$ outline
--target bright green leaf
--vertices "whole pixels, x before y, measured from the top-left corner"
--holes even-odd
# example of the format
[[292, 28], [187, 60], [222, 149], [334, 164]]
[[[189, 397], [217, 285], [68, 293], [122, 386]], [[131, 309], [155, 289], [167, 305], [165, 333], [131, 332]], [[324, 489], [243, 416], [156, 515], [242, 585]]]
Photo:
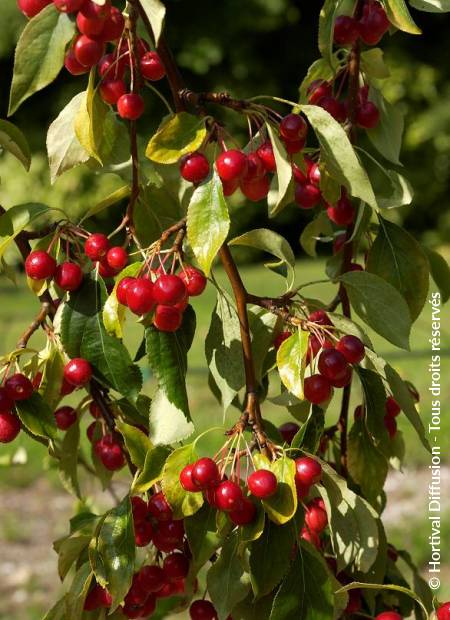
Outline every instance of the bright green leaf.
[[277, 195], [275, 201], [270, 210], [270, 216], [273, 217], [280, 212], [281, 208], [285, 205], [285, 201], [292, 179], [292, 166], [284, 146], [279, 138], [277, 134], [269, 123], [266, 123], [268, 133], [273, 149], [276, 165], [276, 176], [278, 184], [277, 189]]
[[7, 212], [0, 216], [0, 257], [2, 257], [9, 244], [14, 241], [15, 237], [21, 232], [30, 224], [43, 215], [48, 213], [49, 207], [39, 203], [29, 203], [11, 207]]
[[155, 446], [147, 452], [145, 459], [144, 465], [141, 472], [133, 485], [133, 492], [140, 494], [147, 492], [151, 487], [162, 479], [164, 466], [167, 459], [170, 453], [169, 449], [163, 446]]
[[281, 380], [289, 392], [301, 400], [304, 398], [303, 389], [303, 380], [305, 365], [305, 359], [309, 336], [308, 332], [299, 329], [282, 343], [277, 353], [277, 365]]
[[415, 23], [408, 9], [405, 0], [383, 0], [384, 5], [389, 19], [396, 27], [405, 32], [417, 35], [421, 34], [422, 32]]
[[119, 420], [116, 420], [116, 426], [124, 438], [125, 444], [131, 460], [134, 465], [140, 469], [143, 469], [145, 462], [147, 453], [152, 450], [152, 445], [146, 434], [141, 430], [134, 426], [125, 423]]
[[79, 142], [89, 155], [102, 164], [101, 147], [104, 136], [104, 123], [109, 110], [108, 105], [104, 102], [95, 86], [96, 72], [95, 67], [90, 73], [88, 87], [84, 95], [80, 100], [80, 107], [78, 113], [75, 118], [74, 125], [75, 133]]
[[269, 498], [262, 500], [263, 507], [270, 520], [279, 525], [283, 525], [292, 519], [297, 509], [297, 495], [295, 483], [295, 461], [287, 456], [283, 456], [270, 463], [269, 469], [273, 472], [277, 479], [278, 483], [277, 489], [275, 494]]
[[185, 491], [181, 485], [179, 478], [180, 473], [185, 466], [194, 462], [198, 459], [194, 444], [189, 444], [175, 450], [168, 458], [165, 464], [163, 472], [162, 485], [164, 494], [172, 509], [173, 513], [174, 519], [181, 519], [194, 514], [200, 509], [204, 502], [202, 492], [194, 493]]
[[8, 121], [0, 119], [0, 149], [8, 151], [18, 159], [27, 171], [29, 170], [31, 163], [31, 152], [26, 137], [18, 127]]
[[147, 145], [146, 156], [152, 161], [163, 164], [174, 164], [184, 155], [200, 148], [207, 134], [205, 123], [205, 119], [185, 112], [180, 112], [164, 119], [158, 130], [152, 137]]
[[114, 288], [109, 295], [104, 305], [102, 313], [103, 322], [107, 332], [119, 338], [123, 338], [123, 331], [122, 327], [125, 320], [126, 310], [125, 306], [119, 303], [117, 296], [117, 288], [122, 279], [126, 277], [136, 277], [142, 266], [142, 262], [134, 262], [123, 269], [115, 280]]

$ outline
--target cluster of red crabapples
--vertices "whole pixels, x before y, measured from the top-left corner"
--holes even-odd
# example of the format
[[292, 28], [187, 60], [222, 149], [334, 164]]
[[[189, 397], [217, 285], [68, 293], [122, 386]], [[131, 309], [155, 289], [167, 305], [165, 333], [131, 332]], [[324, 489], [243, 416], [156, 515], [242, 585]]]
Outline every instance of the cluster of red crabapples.
[[[150, 50], [147, 42], [142, 39], [136, 40], [136, 52], [139, 57], [139, 67], [135, 66], [129, 40], [125, 37], [125, 19], [121, 12], [107, 0], [101, 5], [89, 0], [18, 0], [19, 7], [26, 16], [33, 17], [45, 6], [52, 2], [59, 11], [74, 15], [78, 32], [65, 56], [65, 68], [73, 75], [80, 75], [88, 72], [96, 65], [100, 79], [99, 94], [107, 104], [116, 105], [119, 116], [129, 120], [135, 120], [141, 116], [144, 110], [144, 100], [134, 87], [141, 78], [150, 81], [160, 81], [165, 75], [165, 68], [158, 54]], [[113, 49], [109, 51], [105, 47], [112, 43]], [[131, 85], [129, 84], [128, 73], [131, 77]]]
[[16, 373], [7, 378], [7, 371], [6, 370], [0, 389], [0, 443], [10, 443], [17, 437], [21, 429], [21, 423], [19, 418], [15, 411], [15, 403], [29, 399], [32, 395], [34, 391], [33, 383], [23, 373]]

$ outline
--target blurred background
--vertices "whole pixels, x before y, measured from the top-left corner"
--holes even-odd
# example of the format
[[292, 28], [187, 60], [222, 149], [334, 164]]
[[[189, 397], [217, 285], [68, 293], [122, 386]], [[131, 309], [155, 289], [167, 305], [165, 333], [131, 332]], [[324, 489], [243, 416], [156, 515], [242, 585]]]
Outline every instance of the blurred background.
[[[319, 2], [280, 0], [229, 0], [222, 2], [168, 0], [167, 35], [177, 60], [192, 90], [227, 90], [239, 97], [270, 93], [296, 101], [300, 83], [310, 63], [318, 57], [316, 42]], [[414, 204], [389, 214], [394, 220], [401, 221], [416, 238], [450, 258], [450, 48], [448, 42], [450, 16], [413, 12], [424, 34], [421, 38], [399, 33], [384, 38], [382, 44], [391, 74], [382, 87], [386, 97], [406, 113], [406, 129], [402, 159], [405, 174], [415, 190]], [[56, 556], [51, 550], [51, 541], [64, 534], [67, 516], [74, 512], [73, 499], [64, 492], [55, 473], [41, 473], [49, 464], [40, 448], [23, 441], [22, 463], [12, 469], [0, 468], [0, 489], [2, 496], [0, 512], [0, 618], [12, 620], [39, 620], [59, 587], [56, 571]], [[86, 85], [84, 76], [74, 78], [63, 71], [55, 83], [27, 101], [11, 119], [25, 132], [34, 154], [31, 170], [28, 174], [12, 156], [0, 154], [0, 204], [6, 207], [31, 201], [65, 207], [75, 219], [123, 183], [112, 174], [96, 175], [84, 167], [67, 172], [51, 187], [45, 150], [46, 129], [65, 104]], [[400, 422], [408, 446], [405, 471], [391, 475], [387, 487], [390, 504], [386, 515], [390, 540], [401, 548], [406, 548], [424, 569], [429, 556], [427, 512], [428, 460], [408, 425]], [[200, 428], [212, 414], [221, 422], [221, 410], [208, 391], [203, 345], [214, 300], [212, 289], [196, 303], [199, 331], [191, 355], [190, 385], [193, 414]], [[430, 317], [428, 305], [416, 325], [412, 339], [413, 353], [410, 357], [382, 342], [380, 351], [401, 374], [413, 382], [422, 394], [421, 409], [425, 422], [430, 414], [430, 399], [427, 394]], [[11, 349], [37, 307], [36, 300], [19, 279], [17, 287], [2, 276], [0, 283], [0, 332], [2, 336], [2, 353]], [[0, 118], [5, 118], [12, 70], [14, 45], [25, 23], [13, 0], [2, 0], [0, 23]], [[310, 216], [290, 206], [270, 226], [287, 237], [298, 256], [299, 281], [323, 278], [324, 262], [304, 258], [297, 239]], [[280, 293], [280, 281], [272, 274], [262, 273], [263, 268], [251, 263], [252, 256], [244, 256], [243, 274], [250, 290], [260, 294]], [[240, 199], [233, 218], [234, 231], [269, 225], [263, 204], [245, 204]], [[448, 551], [450, 538], [449, 497], [444, 502], [442, 545], [444, 563], [440, 599], [450, 598], [450, 557]], [[450, 391], [448, 387], [450, 343], [448, 329], [443, 342], [442, 376], [447, 384], [442, 398], [443, 446], [450, 433]], [[151, 134], [164, 112], [158, 100], [148, 93], [146, 115], [139, 124], [143, 140]], [[225, 116], [230, 132], [245, 142], [244, 128], [234, 115]], [[443, 491], [450, 488], [449, 450], [444, 446]], [[140, 328], [130, 322], [129, 337], [134, 344], [138, 342]], [[264, 412], [275, 422], [286, 420], [276, 409]], [[311, 296], [332, 295], [324, 285], [311, 291]], [[115, 214], [106, 213], [94, 225], [99, 228]], [[442, 326], [450, 325], [450, 310], [445, 311]], [[92, 501], [101, 506], [104, 499], [94, 497]], [[7, 259], [13, 263], [17, 258], [12, 253]]]

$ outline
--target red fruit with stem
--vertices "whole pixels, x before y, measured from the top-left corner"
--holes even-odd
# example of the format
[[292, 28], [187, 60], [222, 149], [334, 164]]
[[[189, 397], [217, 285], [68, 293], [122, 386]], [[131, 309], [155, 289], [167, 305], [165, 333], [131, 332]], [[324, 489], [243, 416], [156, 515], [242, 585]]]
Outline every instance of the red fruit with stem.
[[204, 457], [194, 462], [192, 473], [192, 478], [197, 488], [203, 490], [216, 485], [220, 480], [220, 476], [218, 467], [214, 460], [208, 457]]
[[190, 563], [188, 558], [183, 553], [179, 552], [175, 552], [170, 554], [165, 557], [163, 564], [163, 571], [165, 576], [168, 581], [177, 581], [184, 578], [188, 575]]
[[89, 72], [89, 67], [86, 67], [79, 63], [75, 56], [73, 48], [69, 48], [69, 49], [65, 56], [64, 65], [67, 70], [70, 74], [75, 76], [84, 74]]
[[5, 383], [4, 388], [9, 399], [16, 401], [21, 401], [30, 398], [34, 390], [32, 382], [26, 376], [21, 373], [16, 373], [8, 378]]
[[89, 362], [83, 358], [73, 358], [64, 366], [64, 377], [68, 383], [76, 387], [82, 386], [88, 383], [92, 376], [92, 368]]
[[166, 498], [162, 492], [158, 492], [152, 496], [148, 502], [148, 512], [159, 522], [168, 522], [172, 521], [173, 515], [172, 510]]
[[103, 55], [104, 49], [103, 43], [86, 35], [80, 35], [76, 40], [73, 47], [76, 60], [82, 65], [89, 68], [97, 64]]
[[174, 332], [178, 330], [182, 323], [183, 316], [181, 311], [174, 306], [161, 305], [157, 305], [153, 319], [153, 324], [159, 331], [168, 332]]
[[121, 96], [117, 103], [117, 107], [118, 113], [122, 118], [133, 121], [138, 119], [143, 114], [144, 110], [144, 100], [139, 94], [135, 93], [129, 93]]
[[2, 411], [0, 414], [0, 443], [9, 443], [13, 441], [18, 435], [21, 429], [21, 424], [18, 416], [8, 411]]
[[54, 278], [55, 283], [64, 291], [74, 291], [80, 287], [83, 279], [83, 272], [78, 264], [67, 261], [57, 266]]
[[102, 32], [104, 25], [105, 20], [97, 17], [92, 18], [88, 18], [81, 11], [77, 13], [76, 21], [77, 27], [80, 33], [87, 35], [91, 37], [96, 37]]
[[137, 279], [132, 277], [126, 277], [121, 279], [117, 286], [116, 291], [116, 295], [118, 300], [121, 305], [127, 306], [128, 302], [127, 301], [127, 295], [128, 287]]
[[141, 588], [150, 593], [157, 593], [162, 589], [166, 582], [165, 576], [163, 570], [159, 566], [155, 565], [149, 565], [141, 568], [138, 574], [138, 581]]
[[349, 365], [348, 365], [345, 371], [342, 375], [337, 378], [333, 379], [335, 380], [330, 380], [331, 385], [334, 387], [338, 388], [342, 388], [350, 384], [350, 383], [352, 379], [352, 375], [353, 371], [351, 366]]
[[386, 415], [393, 418], [397, 417], [400, 413], [401, 412], [401, 408], [400, 406], [395, 399], [391, 396], [389, 396], [386, 401], [385, 403], [385, 407]]
[[336, 350], [340, 352], [344, 356], [348, 363], [354, 364], [358, 364], [364, 359], [365, 355], [365, 348], [363, 343], [358, 337], [351, 335], [345, 335], [340, 339], [336, 345]]
[[222, 184], [223, 192], [226, 197], [231, 195], [238, 189], [239, 185], [239, 178], [237, 178], [230, 181], [223, 181], [222, 179]]
[[318, 101], [324, 97], [330, 97], [332, 94], [332, 86], [327, 80], [318, 79], [313, 81], [307, 89], [308, 103], [315, 105], [319, 102]]
[[396, 436], [397, 432], [397, 422], [395, 418], [385, 414], [384, 419], [384, 425], [388, 433], [390, 438], [392, 439]]
[[264, 469], [259, 469], [254, 472], [248, 477], [247, 484], [249, 490], [252, 495], [258, 498], [263, 499], [273, 496], [277, 492], [278, 482], [276, 476], [271, 471]]
[[216, 160], [216, 166], [218, 174], [222, 181], [233, 181], [244, 176], [247, 168], [247, 157], [241, 150], [231, 149], [220, 154]]
[[133, 575], [131, 586], [124, 600], [126, 606], [142, 606], [145, 602], [147, 598], [148, 594], [140, 585], [138, 577], [138, 572]]
[[276, 171], [276, 162], [274, 153], [272, 145], [270, 140], [266, 140], [257, 150], [256, 152], [259, 158], [263, 164], [265, 171], [271, 173]]
[[182, 520], [172, 520], [168, 521], [160, 522], [158, 529], [158, 531], [160, 538], [167, 542], [176, 545], [180, 544], [182, 542], [184, 535], [184, 525]]
[[121, 271], [126, 265], [128, 261], [128, 254], [126, 250], [121, 246], [114, 246], [108, 250], [106, 257], [106, 261], [111, 269], [113, 269], [116, 271]]
[[96, 264], [100, 276], [104, 279], [110, 279], [117, 275], [117, 270], [111, 268], [106, 260], [106, 257], [100, 261]]
[[356, 42], [359, 37], [359, 25], [356, 19], [350, 16], [341, 15], [337, 17], [335, 21], [334, 32], [334, 40], [335, 44], [343, 46], [352, 45]]
[[392, 611], [387, 611], [379, 614], [375, 617], [375, 620], [403, 620], [403, 618], [399, 613]]
[[132, 510], [133, 516], [133, 520], [135, 524], [140, 523], [146, 520], [148, 513], [148, 507], [146, 502], [141, 498], [137, 496], [133, 496], [131, 499]]
[[125, 82], [121, 79], [108, 78], [102, 81], [99, 88], [100, 93], [102, 100], [111, 105], [115, 105], [118, 101], [121, 96], [125, 94], [126, 90]]
[[286, 116], [281, 120], [279, 128], [280, 135], [287, 141], [295, 141], [303, 139], [306, 137], [308, 129], [307, 123], [301, 115], [292, 113]]
[[67, 406], [63, 406], [56, 410], [54, 414], [56, 425], [60, 430], [66, 430], [72, 426], [77, 420], [77, 415], [76, 411], [73, 407]]
[[125, 64], [122, 59], [118, 61], [117, 54], [111, 53], [103, 56], [100, 60], [97, 66], [98, 73], [100, 77], [110, 79], [122, 79], [124, 75], [125, 69]]
[[194, 152], [183, 157], [180, 161], [180, 173], [183, 179], [195, 184], [201, 183], [209, 174], [210, 170], [209, 161], [202, 153]]
[[264, 164], [256, 152], [252, 152], [247, 155], [247, 168], [244, 176], [242, 180], [244, 182], [248, 182], [255, 181], [265, 176], [266, 172]]
[[65, 396], [73, 392], [76, 388], [75, 386], [70, 384], [64, 376], [63, 378], [60, 392], [61, 396]]
[[312, 209], [320, 203], [322, 197], [320, 189], [317, 186], [310, 183], [303, 184], [296, 184], [295, 191], [295, 201], [300, 208], [304, 209]]
[[47, 279], [53, 276], [56, 270], [56, 261], [49, 253], [41, 250], [36, 250], [29, 253], [25, 261], [25, 269], [27, 276], [34, 280], [40, 280]]
[[159, 55], [155, 52], [145, 52], [141, 58], [140, 63], [141, 73], [142, 77], [151, 81], [157, 81], [162, 79], [166, 74], [165, 68]]
[[42, 9], [46, 6], [51, 3], [52, 0], [17, 0], [18, 6], [22, 13], [29, 18], [31, 18], [38, 14]]
[[324, 349], [319, 358], [318, 367], [319, 373], [331, 382], [344, 377], [348, 368], [348, 364], [344, 356], [338, 351], [334, 349]]
[[308, 528], [304, 527], [301, 532], [300, 537], [301, 538], [309, 543], [318, 549], [321, 549], [321, 541], [319, 536], [316, 532], [312, 531], [311, 532]]
[[364, 4], [363, 13], [358, 25], [361, 39], [368, 45], [377, 45], [383, 36], [389, 28], [390, 24], [385, 11], [379, 2], [370, 0]]
[[184, 282], [187, 292], [189, 296], [197, 296], [201, 295], [206, 287], [207, 280], [204, 274], [200, 270], [188, 265], [183, 267], [185, 268], [179, 273], [179, 278]]
[[85, 0], [53, 0], [53, 3], [57, 9], [61, 12], [69, 13], [73, 13], [79, 11], [84, 4]]
[[243, 498], [240, 508], [238, 510], [230, 511], [228, 515], [231, 521], [236, 525], [241, 526], [246, 525], [254, 521], [256, 514], [256, 508], [254, 504], [249, 500], [247, 498]]
[[308, 349], [306, 359], [307, 363], [311, 363], [312, 358], [313, 360], [322, 349], [334, 348], [330, 340], [329, 340], [324, 337], [321, 339], [314, 334], [310, 334], [308, 342]]
[[153, 295], [153, 285], [151, 281], [145, 278], [136, 278], [128, 284], [126, 291], [126, 304], [132, 312], [138, 315], [146, 314], [151, 311], [155, 304], [155, 301]]
[[242, 504], [243, 496], [242, 490], [238, 484], [229, 480], [225, 480], [218, 485], [215, 490], [215, 505], [219, 510], [227, 512], [235, 511], [240, 509]]
[[371, 129], [377, 126], [380, 120], [380, 113], [377, 106], [371, 101], [368, 101], [363, 104], [358, 106], [356, 110], [356, 122], [359, 127], [367, 129]]
[[186, 491], [191, 492], [198, 492], [199, 490], [192, 479], [193, 464], [189, 464], [184, 467], [180, 474], [180, 484]]
[[331, 96], [326, 96], [328, 97], [324, 97], [317, 102], [317, 105], [321, 107], [325, 110], [339, 122], [344, 122], [346, 118], [346, 111], [344, 105], [335, 98]]
[[153, 295], [156, 303], [169, 306], [178, 303], [183, 300], [186, 294], [186, 287], [184, 282], [178, 275], [172, 274], [163, 274], [158, 277], [154, 284]]
[[152, 524], [148, 521], [142, 521], [135, 524], [134, 527], [135, 543], [137, 547], [145, 547], [149, 545], [152, 540], [153, 536], [153, 528]]
[[266, 198], [270, 189], [270, 182], [267, 176], [261, 177], [253, 180], [249, 180], [243, 179], [240, 183], [240, 187], [242, 192], [247, 199], [253, 202], [258, 202], [263, 199]]
[[320, 186], [320, 182], [321, 176], [319, 164], [313, 161], [306, 157], [305, 156], [305, 160], [307, 168], [307, 173], [309, 182], [318, 187]]
[[112, 598], [108, 591], [100, 586], [99, 584], [95, 583], [95, 584], [90, 591], [87, 596], [84, 603], [84, 607], [83, 607], [85, 611], [92, 611], [103, 607], [108, 609], [112, 603]]
[[110, 246], [108, 238], [104, 234], [100, 233], [95, 233], [90, 235], [87, 239], [85, 243], [84, 250], [87, 257], [93, 261], [99, 261], [105, 256]]
[[110, 0], [105, 0], [104, 4], [98, 4], [92, 0], [84, 0], [80, 8], [81, 13], [88, 19], [100, 19], [104, 20], [110, 15], [111, 9], [111, 4]]
[[340, 226], [347, 226], [353, 222], [356, 214], [355, 209], [352, 204], [348, 197], [344, 194], [337, 202], [335, 205], [329, 205], [327, 208], [327, 214], [330, 220], [336, 224]]
[[218, 620], [218, 615], [216, 610], [213, 604], [209, 601], [201, 599], [203, 600], [197, 600], [192, 603], [189, 609], [189, 612], [191, 620]]
[[110, 435], [105, 435], [102, 439], [97, 442], [94, 447], [97, 454], [105, 468], [111, 471], [115, 471], [120, 469], [125, 465], [126, 461], [121, 445]]
[[439, 606], [439, 607], [436, 611], [437, 620], [450, 620], [450, 601]]
[[326, 511], [319, 505], [314, 502], [307, 507], [305, 518], [305, 523], [309, 530], [313, 532], [320, 533], [326, 528], [328, 523], [328, 519]]
[[297, 140], [286, 140], [288, 139], [282, 137], [282, 140], [284, 144], [287, 153], [291, 155], [295, 154], [301, 151], [304, 147], [306, 142], [306, 138], [302, 138]]
[[298, 483], [306, 487], [309, 487], [320, 482], [322, 474], [322, 467], [316, 460], [310, 457], [300, 457], [295, 460], [296, 471], [295, 478]]
[[299, 425], [293, 422], [287, 422], [280, 426], [278, 429], [284, 441], [289, 445], [291, 445], [292, 441], [297, 433], [300, 429]]
[[332, 326], [333, 324], [327, 313], [323, 310], [316, 310], [309, 314], [308, 321], [323, 326], [327, 327], [328, 326]]
[[331, 397], [332, 391], [332, 387], [329, 381], [323, 376], [318, 374], [314, 374], [304, 380], [304, 390], [305, 398], [310, 402], [314, 404], [320, 404], [326, 401]]
[[100, 39], [105, 42], [111, 42], [116, 40], [120, 38], [123, 32], [125, 24], [124, 18], [120, 10], [115, 7], [111, 7], [110, 15], [105, 19], [103, 24], [103, 28], [99, 36]]

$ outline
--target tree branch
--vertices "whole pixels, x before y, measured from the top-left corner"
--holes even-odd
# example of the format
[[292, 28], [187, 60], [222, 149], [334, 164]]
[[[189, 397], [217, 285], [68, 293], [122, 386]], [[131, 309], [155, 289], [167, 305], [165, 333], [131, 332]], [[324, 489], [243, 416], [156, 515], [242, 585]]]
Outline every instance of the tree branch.
[[16, 345], [17, 349], [25, 349], [31, 336], [43, 325], [46, 319], [50, 312], [52, 305], [48, 302], [43, 302], [41, 309], [33, 321], [22, 335], [18, 341]]

